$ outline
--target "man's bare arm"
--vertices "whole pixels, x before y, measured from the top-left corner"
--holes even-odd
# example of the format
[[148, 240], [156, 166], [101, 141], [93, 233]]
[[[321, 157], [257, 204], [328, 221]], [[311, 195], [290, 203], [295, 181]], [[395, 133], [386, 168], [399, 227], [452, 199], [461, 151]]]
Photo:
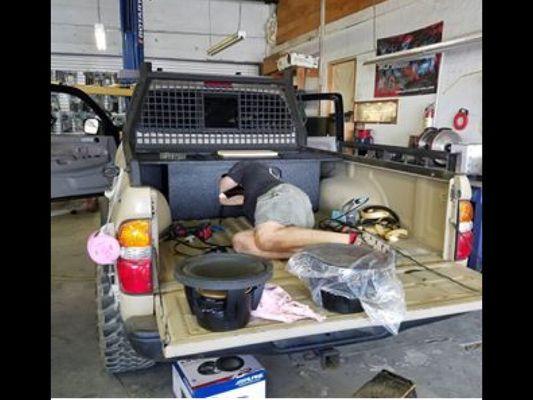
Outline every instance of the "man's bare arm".
[[238, 206], [244, 204], [244, 195], [239, 195], [228, 198], [224, 193], [224, 192], [237, 186], [238, 186], [238, 183], [234, 181], [231, 177], [227, 176], [220, 179], [219, 186], [219, 198], [220, 204], [227, 206]]

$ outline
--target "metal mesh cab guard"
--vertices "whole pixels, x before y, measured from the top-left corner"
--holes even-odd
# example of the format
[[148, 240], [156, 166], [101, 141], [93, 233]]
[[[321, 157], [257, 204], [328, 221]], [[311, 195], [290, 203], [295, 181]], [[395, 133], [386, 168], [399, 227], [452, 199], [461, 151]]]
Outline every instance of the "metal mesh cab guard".
[[125, 130], [132, 153], [186, 152], [209, 152], [220, 149], [263, 149], [290, 150], [305, 144], [305, 131], [291, 81], [287, 79], [274, 79], [267, 77], [203, 75], [182, 74], [152, 71], [150, 63], [145, 63], [133, 96]]

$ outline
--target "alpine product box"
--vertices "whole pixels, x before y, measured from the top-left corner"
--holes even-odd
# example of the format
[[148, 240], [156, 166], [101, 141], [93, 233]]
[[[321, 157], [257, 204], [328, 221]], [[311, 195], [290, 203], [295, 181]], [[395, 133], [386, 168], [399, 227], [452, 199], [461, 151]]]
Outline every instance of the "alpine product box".
[[262, 399], [266, 398], [266, 371], [253, 356], [244, 355], [214, 358], [192, 359], [184, 359], [172, 363], [173, 393], [178, 398], [245, 398]]

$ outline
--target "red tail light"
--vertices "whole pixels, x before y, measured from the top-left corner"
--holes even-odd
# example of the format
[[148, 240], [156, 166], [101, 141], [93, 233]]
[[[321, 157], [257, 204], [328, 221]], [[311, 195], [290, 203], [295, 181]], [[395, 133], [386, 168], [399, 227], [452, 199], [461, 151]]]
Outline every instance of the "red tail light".
[[151, 293], [153, 289], [151, 265], [151, 260], [147, 259], [134, 260], [130, 260], [119, 258], [117, 262], [117, 270], [122, 291], [128, 294], [146, 294]]
[[473, 247], [474, 236], [472, 231], [468, 231], [460, 234], [460, 231], [457, 236], [456, 253], [455, 260], [463, 260], [467, 259], [470, 255], [472, 251]]
[[457, 230], [456, 249], [455, 260], [463, 260], [468, 259], [473, 249], [474, 235], [472, 230], [473, 228], [473, 221], [474, 212], [472, 203], [468, 200], [460, 200], [459, 205], [457, 219]]

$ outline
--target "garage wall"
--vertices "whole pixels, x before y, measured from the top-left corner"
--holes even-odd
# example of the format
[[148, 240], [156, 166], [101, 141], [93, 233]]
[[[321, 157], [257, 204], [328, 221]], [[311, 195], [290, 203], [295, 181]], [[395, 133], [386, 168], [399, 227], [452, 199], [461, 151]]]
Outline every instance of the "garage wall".
[[[206, 52], [208, 47], [237, 30], [239, 22], [239, 1], [233, 0], [144, 0], [145, 44], [145, 59], [168, 70], [203, 70], [203, 72], [240, 71], [247, 73], [258, 73], [256, 65], [246, 65], [261, 62], [266, 53], [265, 24], [275, 7], [260, 2], [242, 1], [241, 29], [246, 31], [248, 38], [213, 57], [207, 57]], [[51, 38], [52, 62], [56, 64], [76, 64], [80, 57], [87, 57], [86, 61], [93, 69], [109, 71], [109, 67], [121, 69], [121, 38], [118, 0], [100, 0], [102, 21], [106, 27], [107, 39], [107, 51], [97, 52], [94, 40], [94, 25], [97, 21], [97, 0], [51, 0]], [[218, 60], [220, 62], [205, 65], [205, 61]]]
[[[482, 10], [482, 0], [388, 0], [387, 1], [326, 25], [325, 50], [325, 62], [353, 56], [357, 56], [357, 69], [355, 89], [355, 99], [359, 101], [374, 99], [375, 65], [364, 66], [361, 62], [375, 55], [375, 40], [415, 30], [440, 21], [444, 21], [443, 41], [482, 30], [481, 14]], [[369, 124], [368, 127], [375, 130], [376, 143], [407, 146], [409, 135], [418, 134], [423, 130], [423, 109], [432, 102], [437, 102], [436, 119], [436, 126], [451, 126], [456, 111], [462, 106], [470, 110], [470, 124], [462, 133], [468, 142], [482, 142], [481, 111], [481, 98], [482, 62], [481, 43], [445, 52], [441, 67], [438, 94], [399, 97], [399, 112], [397, 125], [387, 125]], [[290, 41], [270, 49], [270, 53], [294, 51], [318, 55], [318, 43], [316, 32]], [[305, 85], [307, 90], [318, 90], [318, 81], [314, 80]]]

